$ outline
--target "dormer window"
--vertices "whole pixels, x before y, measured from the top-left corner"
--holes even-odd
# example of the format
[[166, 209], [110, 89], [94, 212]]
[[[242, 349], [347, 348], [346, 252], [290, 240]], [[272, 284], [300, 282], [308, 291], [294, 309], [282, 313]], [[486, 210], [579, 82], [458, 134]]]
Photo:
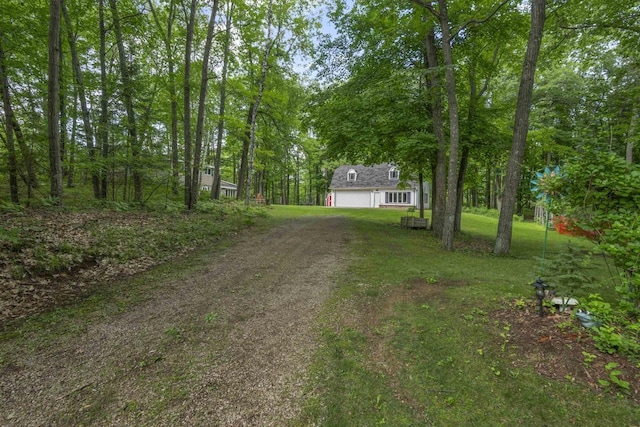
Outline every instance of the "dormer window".
[[398, 180], [399, 178], [399, 171], [394, 167], [389, 170], [389, 180]]
[[357, 174], [355, 170], [354, 169], [350, 169], [348, 172], [347, 177], [347, 181], [350, 182], [355, 182], [357, 177]]

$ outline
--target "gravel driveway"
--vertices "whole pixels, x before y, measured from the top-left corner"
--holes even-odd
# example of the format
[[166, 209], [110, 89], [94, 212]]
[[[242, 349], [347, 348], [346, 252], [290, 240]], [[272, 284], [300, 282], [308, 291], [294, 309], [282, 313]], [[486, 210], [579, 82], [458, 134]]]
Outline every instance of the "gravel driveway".
[[349, 233], [348, 220], [337, 216], [290, 221], [268, 231], [243, 235], [235, 245], [225, 251], [212, 251], [210, 258], [181, 279], [170, 279], [157, 284], [149, 298], [134, 307], [108, 314], [98, 313], [81, 322], [69, 321], [68, 334], [48, 336], [46, 328], [20, 340], [20, 346], [10, 341], [0, 354], [0, 424], [8, 426], [125, 425], [280, 426], [298, 418], [305, 395], [306, 374], [319, 338], [316, 320], [333, 287], [333, 275], [343, 269]]

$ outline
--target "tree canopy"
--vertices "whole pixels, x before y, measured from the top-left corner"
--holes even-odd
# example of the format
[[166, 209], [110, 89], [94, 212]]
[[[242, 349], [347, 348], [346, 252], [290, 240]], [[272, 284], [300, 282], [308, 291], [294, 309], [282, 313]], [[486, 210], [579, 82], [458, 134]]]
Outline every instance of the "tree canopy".
[[[202, 196], [218, 198], [221, 179], [239, 184], [237, 197], [248, 202], [259, 195], [271, 203], [323, 203], [332, 170], [340, 163], [394, 163], [404, 170], [403, 177], [423, 175], [432, 181], [434, 232], [443, 239], [443, 247], [452, 248], [453, 231], [459, 230], [462, 206], [497, 208], [503, 212], [506, 226], [513, 214], [530, 215], [535, 203], [527, 185], [535, 170], [597, 153], [612, 153], [630, 163], [637, 162], [640, 62], [636, 46], [640, 33], [638, 4], [632, 0], [567, 2], [547, 1], [545, 10], [531, 9], [542, 3], [507, 0], [385, 2], [380, 0], [271, 1], [132, 0], [25, 2], [6, 0], [0, 20], [0, 87], [2, 91], [0, 187], [3, 203], [39, 204], [63, 201], [65, 192], [90, 185], [89, 200], [144, 204], [161, 193], [174, 200], [184, 194], [184, 205], [191, 210]], [[541, 40], [535, 66], [529, 66], [530, 101], [523, 98], [524, 64], [531, 64], [532, 10], [545, 21], [535, 40]], [[211, 189], [200, 185], [204, 170], [217, 175]], [[517, 139], [523, 143], [521, 157], [510, 144]], [[495, 251], [509, 251], [507, 239]]]

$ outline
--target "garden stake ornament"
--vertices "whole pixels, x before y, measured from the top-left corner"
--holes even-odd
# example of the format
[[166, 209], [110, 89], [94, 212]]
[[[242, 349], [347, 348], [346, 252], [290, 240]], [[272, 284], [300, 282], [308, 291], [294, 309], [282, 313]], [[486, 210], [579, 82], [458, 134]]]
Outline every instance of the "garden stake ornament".
[[555, 194], [554, 190], [550, 187], [555, 177], [560, 177], [560, 168], [557, 166], [551, 170], [548, 166], [541, 172], [536, 172], [536, 177], [531, 180], [532, 187], [531, 188], [532, 193], [536, 195], [537, 200], [545, 203], [547, 206], [545, 217], [545, 232], [544, 236], [541, 261], [540, 274], [536, 281], [533, 283], [539, 303], [539, 315], [543, 318], [543, 310], [542, 301], [545, 295], [545, 290], [548, 286], [541, 278], [544, 271], [544, 266], [546, 251], [548, 233], [552, 198]]

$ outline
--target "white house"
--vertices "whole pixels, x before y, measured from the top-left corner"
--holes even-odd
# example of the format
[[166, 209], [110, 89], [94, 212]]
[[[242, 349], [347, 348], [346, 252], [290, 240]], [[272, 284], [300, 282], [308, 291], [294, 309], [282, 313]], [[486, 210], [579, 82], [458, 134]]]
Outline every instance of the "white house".
[[[201, 171], [200, 180], [201, 190], [206, 191], [210, 191], [213, 185], [214, 179], [214, 166], [206, 166], [202, 172]], [[221, 180], [220, 189], [220, 195], [226, 197], [235, 198], [237, 194], [237, 185], [233, 183], [223, 180]]]
[[[335, 171], [330, 186], [330, 192], [326, 200], [326, 205], [334, 207], [370, 207], [374, 208], [385, 207], [419, 207], [419, 183], [408, 181], [403, 181], [404, 186], [400, 186], [400, 170], [393, 165], [385, 163], [373, 166], [355, 165], [346, 165], [338, 167]], [[424, 183], [424, 208], [430, 208], [428, 184]]]

